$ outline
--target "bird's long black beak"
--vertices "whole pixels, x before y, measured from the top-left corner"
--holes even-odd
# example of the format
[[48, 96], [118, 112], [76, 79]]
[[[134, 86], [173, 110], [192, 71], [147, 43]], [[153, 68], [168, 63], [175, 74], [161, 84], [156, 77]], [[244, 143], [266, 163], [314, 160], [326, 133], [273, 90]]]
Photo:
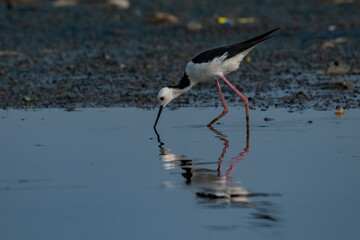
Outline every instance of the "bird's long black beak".
[[164, 107], [162, 106], [160, 106], [158, 114], [154, 125], [153, 128], [156, 129], [156, 126], [162, 111]]

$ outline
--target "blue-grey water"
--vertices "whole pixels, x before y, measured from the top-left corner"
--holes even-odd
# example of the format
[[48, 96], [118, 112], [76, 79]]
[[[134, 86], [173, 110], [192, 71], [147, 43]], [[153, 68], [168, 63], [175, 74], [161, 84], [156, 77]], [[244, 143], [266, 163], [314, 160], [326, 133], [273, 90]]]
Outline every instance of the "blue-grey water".
[[[231, 108], [229, 114], [211, 129], [204, 126], [222, 110], [220, 109], [187, 108], [171, 111], [165, 108], [158, 124], [158, 136], [152, 128], [157, 112], [131, 108], [121, 109], [83, 109], [79, 111], [47, 110], [34, 111], [10, 110], [0, 112], [0, 239], [53, 239], [216, 239], [230, 237], [246, 239], [357, 239], [360, 235], [360, 110], [346, 111], [344, 116], [340, 117], [331, 112], [304, 111], [291, 113], [285, 110], [250, 111], [250, 131], [248, 147], [243, 109]], [[263, 121], [270, 117], [273, 121]]]

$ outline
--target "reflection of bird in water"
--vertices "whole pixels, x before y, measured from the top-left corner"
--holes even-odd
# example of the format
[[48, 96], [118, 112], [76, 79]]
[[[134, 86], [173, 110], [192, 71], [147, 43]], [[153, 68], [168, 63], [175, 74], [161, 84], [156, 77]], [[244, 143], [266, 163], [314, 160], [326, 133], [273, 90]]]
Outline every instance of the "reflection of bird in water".
[[[202, 199], [220, 202], [230, 202], [251, 203], [249, 196], [253, 197], [254, 196], [265, 195], [263, 194], [255, 194], [249, 192], [241, 186], [238, 181], [233, 180], [230, 175], [239, 161], [243, 160], [247, 152], [249, 152], [249, 132], [247, 132], [246, 142], [246, 146], [243, 151], [225, 163], [231, 165], [226, 171], [226, 173], [222, 173], [224, 163], [224, 159], [226, 152], [229, 147], [229, 141], [226, 136], [219, 131], [211, 127], [208, 128], [215, 133], [215, 137], [223, 142], [224, 147], [217, 161], [207, 162], [198, 161], [193, 159], [188, 159], [183, 155], [171, 153], [171, 149], [164, 148], [164, 144], [161, 140], [160, 137], [155, 128], [155, 131], [159, 144], [161, 160], [164, 162], [164, 168], [168, 170], [173, 169], [181, 169], [184, 171], [180, 174], [186, 179], [185, 184], [199, 187], [201, 189], [197, 192], [197, 196]], [[211, 165], [217, 166], [210, 169]]]
[[[170, 148], [164, 148], [165, 143], [161, 141], [160, 136], [155, 128], [159, 145], [160, 153], [160, 159], [163, 161], [165, 170], [181, 169], [184, 171], [180, 174], [185, 178], [185, 184], [196, 187], [196, 194], [200, 203], [205, 206], [213, 208], [224, 207], [249, 207], [254, 209], [258, 212], [252, 214], [252, 218], [266, 222], [256, 223], [260, 226], [269, 226], [273, 222], [277, 222], [277, 217], [274, 217], [269, 209], [272, 205], [268, 201], [254, 202], [254, 197], [266, 197], [275, 195], [273, 194], [248, 192], [243, 186], [241, 186], [239, 181], [234, 180], [231, 176], [236, 164], [245, 158], [246, 153], [249, 152], [249, 132], [247, 132], [246, 141], [246, 146], [242, 152], [228, 161], [223, 161], [230, 144], [226, 135], [211, 127], [208, 128], [215, 133], [215, 137], [223, 142], [223, 149], [217, 161], [213, 161], [205, 162], [187, 158], [184, 155], [172, 153]], [[224, 165], [231, 165], [226, 169]], [[173, 187], [173, 184], [165, 184]]]
[[219, 202], [227, 201], [232, 202], [251, 203], [248, 197], [251, 194], [241, 186], [237, 184], [232, 180], [230, 176], [236, 165], [239, 161], [243, 160], [247, 152], [249, 152], [249, 132], [247, 132], [246, 145], [243, 152], [239, 153], [239, 155], [232, 157], [228, 162], [230, 166], [227, 171], [225, 175], [222, 175], [221, 171], [223, 167], [224, 158], [227, 150], [230, 145], [226, 135], [217, 130], [212, 127], [209, 127], [210, 130], [216, 134], [216, 138], [224, 142], [224, 146], [219, 158], [218, 159], [218, 166], [216, 171], [219, 184], [214, 186], [209, 186], [205, 188], [201, 191], [197, 192], [197, 196], [201, 198], [216, 200]]

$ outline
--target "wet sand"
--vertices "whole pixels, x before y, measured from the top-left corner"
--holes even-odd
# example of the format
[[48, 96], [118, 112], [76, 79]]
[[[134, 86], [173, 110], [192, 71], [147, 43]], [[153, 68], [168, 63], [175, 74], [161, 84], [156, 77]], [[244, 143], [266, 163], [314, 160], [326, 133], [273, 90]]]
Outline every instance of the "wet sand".
[[[242, 41], [279, 26], [283, 27], [278, 35], [259, 46], [249, 54], [250, 59], [242, 64], [239, 71], [228, 77], [248, 98], [252, 109], [265, 109], [269, 107], [299, 109], [334, 110], [337, 106], [347, 109], [360, 107], [359, 81], [360, 57], [360, 34], [359, 1], [337, 4], [333, 1], [223, 1], [220, 5], [214, 1], [147, 1], [133, 0], [129, 9], [122, 10], [93, 1], [79, 1], [75, 6], [55, 7], [51, 1], [22, 1], [9, 10], [4, 3], [0, 7], [0, 104], [2, 108], [66, 108], [70, 110], [80, 107], [128, 107], [153, 108], [156, 104], [156, 94], [161, 87], [177, 83], [182, 75], [187, 61], [203, 50]], [[215, 84], [200, 84], [168, 106], [172, 108], [194, 106], [204, 107], [221, 105]], [[153, 16], [158, 11], [172, 14], [178, 18], [178, 23], [155, 23]], [[242, 106], [241, 101], [225, 86], [223, 91], [232, 106]], [[345, 73], [330, 75], [343, 68], [327, 71], [330, 64], [345, 66]], [[191, 20], [201, 24], [201, 30], [190, 31], [187, 25]], [[218, 17], [226, 17], [233, 21], [234, 25], [218, 23]], [[254, 23], [240, 23], [239, 18], [255, 18]]]

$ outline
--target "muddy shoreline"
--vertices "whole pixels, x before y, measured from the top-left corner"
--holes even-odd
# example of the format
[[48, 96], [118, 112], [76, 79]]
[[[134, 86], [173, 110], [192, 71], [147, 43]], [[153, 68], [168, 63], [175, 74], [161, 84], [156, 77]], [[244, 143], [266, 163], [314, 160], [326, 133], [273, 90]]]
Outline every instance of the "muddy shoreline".
[[[273, 107], [326, 110], [342, 107], [346, 109], [360, 108], [360, 73], [360, 19], [358, 15], [360, 5], [358, 1], [338, 4], [334, 1], [296, 2], [265, 1], [260, 6], [248, 1], [224, 1], [221, 6], [212, 1], [130, 1], [130, 9], [120, 9], [95, 1], [79, 1], [73, 6], [54, 7], [54, 2], [44, 1], [15, 1], [13, 9], [8, 9], [4, 3], [0, 7], [0, 104], [2, 108], [61, 108], [72, 109], [80, 107], [129, 107], [152, 108], [157, 105], [156, 96], [159, 89], [164, 86], [176, 84], [182, 75], [187, 61], [202, 50], [245, 40], [278, 26], [282, 28], [278, 35], [257, 48], [249, 54], [250, 59], [242, 64], [239, 71], [230, 76], [229, 80], [247, 96], [253, 109]], [[221, 105], [214, 83], [200, 84], [168, 106], [173, 108], [191, 106], [207, 107]], [[177, 17], [178, 22], [156, 22], [153, 15], [157, 12], [167, 12]], [[241, 101], [224, 85], [223, 90], [230, 106], [241, 106]], [[254, 17], [254, 23], [239, 23], [238, 18]], [[219, 24], [218, 17], [226, 17], [230, 24]], [[200, 29], [193, 29], [188, 25], [191, 21], [197, 23]]]

